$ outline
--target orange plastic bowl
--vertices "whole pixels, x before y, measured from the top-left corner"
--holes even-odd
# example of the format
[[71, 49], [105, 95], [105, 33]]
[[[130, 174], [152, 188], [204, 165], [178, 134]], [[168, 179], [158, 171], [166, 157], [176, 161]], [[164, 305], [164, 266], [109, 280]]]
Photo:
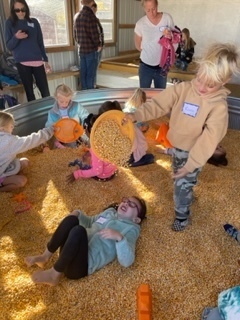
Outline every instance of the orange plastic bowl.
[[56, 122], [53, 127], [54, 127], [54, 136], [61, 142], [66, 143], [70, 143], [75, 141], [84, 133], [84, 129], [83, 128], [76, 120], [67, 118], [63, 118]]
[[[106, 120], [110, 119], [115, 121], [118, 125], [123, 136], [127, 136], [130, 140], [133, 145], [134, 138], [135, 136], [135, 132], [133, 123], [129, 120], [127, 122], [123, 121], [125, 117], [125, 115], [122, 111], [116, 110], [111, 110], [106, 112], [105, 112], [97, 118], [92, 128], [90, 138], [90, 144], [92, 149], [96, 155], [100, 158], [101, 158], [97, 150], [95, 140], [94, 138], [95, 132], [99, 125]], [[107, 159], [102, 159], [107, 161], [109, 160]], [[109, 135], [111, 135], [111, 132], [109, 132]]]

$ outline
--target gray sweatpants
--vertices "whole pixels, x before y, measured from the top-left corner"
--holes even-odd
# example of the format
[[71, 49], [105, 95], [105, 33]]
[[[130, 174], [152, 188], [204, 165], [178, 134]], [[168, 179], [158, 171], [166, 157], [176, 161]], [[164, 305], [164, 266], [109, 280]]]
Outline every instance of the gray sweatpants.
[[[197, 179], [198, 175], [201, 171], [202, 167], [194, 170], [194, 172], [190, 173], [184, 177], [179, 179], [174, 179], [174, 192], [175, 214], [177, 219], [187, 219], [190, 214], [190, 207], [193, 201], [193, 188], [197, 183]], [[178, 169], [184, 166], [187, 161], [189, 152], [187, 151], [181, 150], [177, 148], [173, 148], [172, 157], [172, 166], [174, 173]]]

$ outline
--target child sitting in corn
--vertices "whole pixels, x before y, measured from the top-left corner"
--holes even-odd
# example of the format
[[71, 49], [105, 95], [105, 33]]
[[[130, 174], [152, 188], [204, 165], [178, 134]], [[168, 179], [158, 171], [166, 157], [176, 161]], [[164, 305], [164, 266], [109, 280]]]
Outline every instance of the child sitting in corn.
[[[53, 125], [59, 120], [64, 118], [68, 118], [73, 119], [80, 123], [82, 126], [85, 119], [86, 119], [89, 113], [85, 108], [80, 105], [80, 103], [72, 100], [73, 96], [73, 92], [72, 89], [64, 84], [61, 84], [56, 88], [54, 96], [56, 100], [52, 109], [48, 113], [48, 118], [45, 127], [48, 127]], [[67, 147], [77, 147], [77, 142], [69, 143], [62, 143], [56, 139], [54, 143], [55, 148], [61, 149]]]
[[[132, 149], [132, 153], [129, 160], [128, 161], [128, 165], [132, 167], [135, 167], [149, 164], [154, 163], [154, 155], [150, 153], [147, 153], [148, 145], [145, 137], [141, 130], [139, 128], [137, 124], [135, 124], [134, 127], [135, 138], [134, 139]], [[122, 109], [118, 101], [105, 101], [107, 102], [103, 103], [99, 110], [99, 115], [107, 111], [113, 110], [117, 110], [122, 111], [127, 110], [127, 109]], [[132, 109], [131, 109], [130, 104], [129, 104], [127, 108], [130, 108], [128, 110], [134, 110]]]
[[[95, 154], [91, 148], [90, 147], [89, 152], [86, 156], [88, 159], [88, 164], [90, 168], [88, 169], [84, 168], [80, 168], [67, 176], [67, 184], [72, 183], [76, 180], [80, 179], [81, 178], [93, 178], [97, 180], [105, 182], [114, 178], [117, 172], [117, 166], [109, 162], [104, 161], [98, 158]], [[97, 115], [89, 114], [89, 116], [85, 119], [84, 124], [85, 132], [88, 137], [90, 137], [90, 134], [94, 123], [98, 116]]]
[[[127, 100], [123, 109], [123, 112], [128, 113], [134, 113], [137, 109], [139, 107], [144, 103], [145, 103], [147, 99], [145, 91], [144, 92], [141, 88], [137, 88], [129, 99]], [[149, 127], [148, 123], [144, 122], [137, 122], [137, 126], [141, 131], [145, 133], [149, 128]]]
[[53, 127], [45, 128], [37, 132], [35, 132], [30, 135], [21, 137], [12, 134], [14, 127], [14, 118], [12, 114], [6, 112], [0, 111], [0, 177], [0, 192], [9, 192], [24, 186], [27, 182], [27, 177], [20, 172], [29, 165], [29, 160], [26, 158], [16, 158], [17, 154], [23, 153], [44, 143], [52, 137], [54, 132]]

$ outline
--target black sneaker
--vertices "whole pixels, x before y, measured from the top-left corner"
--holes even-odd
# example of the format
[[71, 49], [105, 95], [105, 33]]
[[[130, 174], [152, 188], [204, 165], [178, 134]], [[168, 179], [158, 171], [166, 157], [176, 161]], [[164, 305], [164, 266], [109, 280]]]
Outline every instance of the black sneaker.
[[226, 232], [237, 241], [238, 241], [238, 236], [237, 238], [239, 231], [237, 229], [230, 224], [226, 224], [223, 226]]
[[177, 231], [182, 231], [186, 229], [186, 228], [189, 224], [189, 219], [188, 219], [181, 221], [177, 219], [176, 218], [172, 226], [172, 230]]

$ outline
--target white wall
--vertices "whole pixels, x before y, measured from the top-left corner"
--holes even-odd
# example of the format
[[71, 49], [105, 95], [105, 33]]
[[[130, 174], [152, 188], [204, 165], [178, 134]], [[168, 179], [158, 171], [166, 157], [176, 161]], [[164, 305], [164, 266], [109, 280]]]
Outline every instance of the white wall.
[[181, 29], [185, 27], [189, 29], [192, 37], [197, 44], [195, 48], [195, 56], [197, 57], [201, 56], [205, 48], [211, 43], [217, 41], [234, 43], [240, 47], [240, 0], [176, 0], [158, 0], [159, 4], [159, 11], [165, 11], [172, 15], [175, 23]]

